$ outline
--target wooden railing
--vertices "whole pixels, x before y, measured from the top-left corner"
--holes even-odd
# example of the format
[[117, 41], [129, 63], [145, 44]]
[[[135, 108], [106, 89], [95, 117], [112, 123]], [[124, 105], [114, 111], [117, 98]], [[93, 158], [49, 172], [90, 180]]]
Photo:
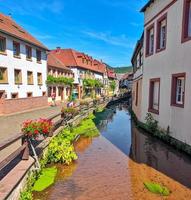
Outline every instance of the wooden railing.
[[[20, 133], [16, 135], [7, 140], [2, 143], [0, 143], [0, 152], [1, 152], [15, 143], [15, 142], [20, 141], [21, 141], [21, 145], [9, 155], [4, 159], [1, 161], [0, 162], [0, 171], [4, 168], [12, 161], [17, 157], [20, 155], [22, 160], [28, 160], [30, 155], [29, 148], [29, 143], [26, 137], [21, 133]], [[99, 100], [93, 101], [88, 102], [88, 105], [76, 105], [74, 108], [78, 109], [80, 113], [84, 112], [84, 113], [92, 109], [96, 109], [96, 107], [102, 104], [106, 104], [111, 101], [117, 100], [117, 98], [110, 97], [106, 97], [104, 98], [100, 98]], [[61, 126], [65, 125], [65, 124], [75, 116], [64, 116], [63, 118], [63, 113], [61, 112], [59, 113], [49, 117], [48, 119], [53, 121], [54, 120], [57, 118], [59, 118], [53, 124], [53, 128], [49, 134], [49, 137], [52, 137], [54, 132]]]

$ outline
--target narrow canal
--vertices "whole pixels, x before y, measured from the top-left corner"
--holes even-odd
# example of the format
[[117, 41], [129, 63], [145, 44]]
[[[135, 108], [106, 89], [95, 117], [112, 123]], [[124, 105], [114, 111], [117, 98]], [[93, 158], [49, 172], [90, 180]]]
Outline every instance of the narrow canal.
[[[103, 113], [99, 113], [95, 121], [101, 134], [98, 138], [81, 138], [76, 142], [75, 146], [79, 159], [69, 166], [58, 165], [58, 173], [55, 184], [41, 193], [34, 193], [34, 199], [49, 200], [112, 200], [148, 200], [153, 199], [186, 200], [191, 199], [191, 159], [186, 155], [177, 151], [155, 138], [136, 129], [131, 123], [130, 116], [128, 112], [126, 104], [119, 104], [106, 109]], [[170, 189], [171, 193], [169, 197], [163, 197], [150, 193], [144, 186], [145, 181], [155, 182], [167, 187]]]

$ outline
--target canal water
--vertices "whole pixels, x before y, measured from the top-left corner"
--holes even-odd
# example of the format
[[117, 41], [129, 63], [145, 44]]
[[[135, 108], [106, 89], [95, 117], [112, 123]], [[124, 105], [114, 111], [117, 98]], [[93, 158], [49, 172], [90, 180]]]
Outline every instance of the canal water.
[[[108, 107], [103, 113], [98, 113], [95, 122], [101, 134], [98, 138], [80, 138], [75, 144], [75, 148], [80, 158], [69, 166], [57, 165], [58, 169], [58, 173], [55, 184], [41, 193], [35, 193], [33, 198], [43, 200], [47, 199], [56, 200], [111, 200], [126, 200], [130, 199], [137, 200], [163, 199], [176, 200], [187, 200], [191, 199], [191, 158], [188, 156], [175, 150], [162, 142], [146, 133], [140, 131], [132, 124], [126, 103]], [[164, 197], [148, 192], [144, 185], [146, 181], [155, 182], [170, 188], [171, 193], [168, 197]]]

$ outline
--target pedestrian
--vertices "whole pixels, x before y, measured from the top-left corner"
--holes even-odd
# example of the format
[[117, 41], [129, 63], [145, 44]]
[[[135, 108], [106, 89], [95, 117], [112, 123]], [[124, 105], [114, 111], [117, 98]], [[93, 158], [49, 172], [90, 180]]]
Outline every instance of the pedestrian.
[[56, 105], [56, 94], [54, 92], [51, 94], [52, 102], [52, 106], [55, 107]]

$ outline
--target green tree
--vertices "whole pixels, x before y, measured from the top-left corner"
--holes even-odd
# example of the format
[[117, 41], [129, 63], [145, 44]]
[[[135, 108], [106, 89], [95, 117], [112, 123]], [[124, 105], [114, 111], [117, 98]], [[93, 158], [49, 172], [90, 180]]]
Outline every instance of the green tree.
[[114, 80], [110, 82], [110, 87], [113, 92], [113, 95], [116, 88], [116, 84], [115, 80]]

